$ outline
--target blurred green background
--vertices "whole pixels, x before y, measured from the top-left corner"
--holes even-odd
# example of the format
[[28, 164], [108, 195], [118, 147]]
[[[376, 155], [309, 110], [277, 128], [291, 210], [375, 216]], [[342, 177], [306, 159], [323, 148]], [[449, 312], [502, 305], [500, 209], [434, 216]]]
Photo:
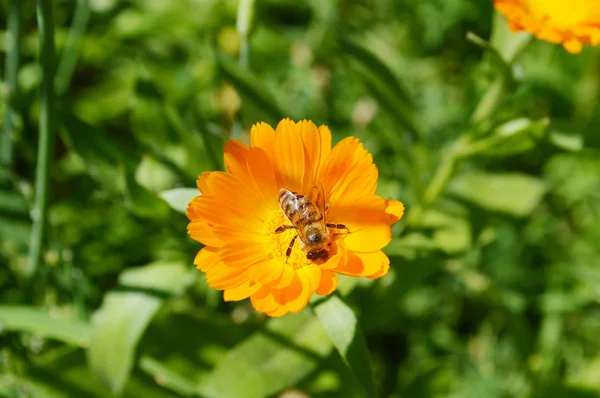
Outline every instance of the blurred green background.
[[[14, 125], [14, 163], [2, 164], [0, 182], [0, 397], [175, 397], [180, 396], [248, 398], [358, 397], [368, 395], [338, 352], [310, 309], [272, 321], [254, 312], [249, 302], [224, 303], [221, 294], [210, 289], [191, 262], [200, 246], [186, 235], [187, 219], [158, 195], [165, 190], [193, 186], [199, 173], [222, 168], [222, 146], [230, 136], [246, 140], [252, 123], [306, 118], [330, 126], [335, 141], [350, 135], [360, 138], [373, 154], [380, 172], [379, 194], [405, 202], [407, 214], [394, 228], [394, 240], [385, 250], [392, 260], [389, 274], [379, 280], [340, 280], [340, 294], [355, 313], [371, 356], [362, 365], [372, 364], [376, 397], [598, 397], [600, 389], [600, 60], [599, 49], [587, 48], [579, 55], [570, 55], [561, 47], [507, 32], [504, 18], [495, 14], [491, 0], [340, 0], [336, 1], [238, 0], [58, 0], [53, 3], [57, 58], [55, 128], [57, 135], [50, 171], [49, 225], [40, 267], [32, 275], [27, 266], [40, 105], [39, 39], [34, 1], [21, 1], [20, 58], [13, 112], [8, 111], [5, 83], [0, 115]], [[6, 58], [8, 1], [1, 1], [2, 55]], [[186, 199], [171, 191], [170, 204]]]

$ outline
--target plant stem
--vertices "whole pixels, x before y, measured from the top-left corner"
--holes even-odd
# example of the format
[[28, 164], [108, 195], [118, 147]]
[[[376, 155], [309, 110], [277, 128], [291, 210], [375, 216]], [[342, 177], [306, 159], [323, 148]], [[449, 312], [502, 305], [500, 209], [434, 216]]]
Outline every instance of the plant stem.
[[75, 11], [72, 26], [69, 33], [64, 51], [62, 55], [56, 72], [55, 85], [56, 95], [62, 95], [68, 88], [72, 78], [75, 68], [81, 42], [87, 26], [91, 12], [89, 5], [89, 0], [78, 0]]
[[7, 53], [5, 61], [5, 85], [4, 89], [5, 95], [4, 131], [0, 145], [0, 164], [8, 170], [12, 169], [14, 161], [14, 156], [13, 145], [15, 134], [14, 117], [15, 111], [14, 106], [15, 98], [17, 95], [17, 77], [19, 62], [19, 47], [21, 30], [20, 7], [20, 0], [9, 0], [7, 18], [6, 49]]
[[504, 77], [498, 76], [487, 89], [483, 96], [479, 102], [471, 117], [471, 124], [476, 125], [489, 117], [496, 108], [504, 92], [506, 79]]
[[54, 35], [52, 0], [37, 0], [37, 15], [40, 38], [40, 61], [42, 72], [40, 117], [35, 189], [35, 201], [32, 216], [33, 221], [30, 250], [28, 259], [27, 274], [30, 278], [36, 273], [39, 267], [47, 226], [47, 217], [49, 190], [49, 175], [51, 159], [54, 145], [54, 94], [53, 90], [54, 84], [55, 58]]
[[[238, 4], [238, 11], [236, 24], [236, 28], [240, 38], [240, 52], [238, 61], [241, 68], [248, 68], [249, 64], [249, 48], [248, 35], [250, 28], [252, 19], [254, 0], [240, 0]], [[241, 138], [241, 134], [242, 128], [240, 119], [238, 116], [233, 124], [232, 138], [239, 139]]]

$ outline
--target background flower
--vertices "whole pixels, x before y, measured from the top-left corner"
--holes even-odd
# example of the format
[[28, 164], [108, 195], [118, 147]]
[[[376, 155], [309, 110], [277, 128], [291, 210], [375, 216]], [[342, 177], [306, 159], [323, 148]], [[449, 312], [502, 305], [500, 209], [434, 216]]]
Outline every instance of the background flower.
[[559, 0], [494, 0], [495, 8], [507, 17], [511, 30], [516, 31], [527, 30], [540, 39], [553, 43], [562, 43], [565, 49], [572, 53], [580, 53], [583, 44], [598, 45], [600, 41], [600, 6], [598, 2], [593, 0], [573, 0], [569, 1]]
[[[381, 251], [391, 240], [391, 225], [403, 215], [404, 209], [402, 203], [375, 195], [378, 173], [371, 156], [356, 138], [350, 137], [344, 139], [331, 149], [331, 132], [325, 125], [318, 128], [310, 121], [294, 122], [286, 118], [280, 122], [275, 130], [264, 122], [252, 127], [250, 148], [240, 141], [230, 140], [225, 147], [225, 162], [228, 172], [206, 172], [198, 179], [198, 187], [202, 194], [189, 203], [187, 216], [191, 220], [188, 230], [191, 237], [207, 246], [200, 251], [194, 262], [205, 274], [210, 287], [225, 291], [224, 300], [237, 301], [250, 297], [254, 308], [271, 316], [280, 316], [290, 312], [297, 312], [304, 308], [314, 292], [324, 295], [332, 293], [337, 287], [337, 274], [375, 278], [385, 275], [389, 268], [389, 258]], [[352, 232], [343, 238], [332, 242], [331, 257], [323, 264], [315, 264], [307, 260], [297, 239], [289, 258], [285, 256], [290, 242], [297, 233], [294, 228], [280, 234], [273, 234], [280, 225], [291, 225], [280, 208], [278, 199], [280, 187], [308, 196], [314, 186], [321, 186], [328, 208], [325, 212], [327, 223], [344, 225]]]

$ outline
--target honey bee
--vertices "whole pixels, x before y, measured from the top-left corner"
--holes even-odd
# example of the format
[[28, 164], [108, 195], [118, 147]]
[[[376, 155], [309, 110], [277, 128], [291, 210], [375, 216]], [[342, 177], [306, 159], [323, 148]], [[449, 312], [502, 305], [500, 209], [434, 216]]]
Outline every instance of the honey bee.
[[[279, 203], [284, 214], [292, 225], [282, 225], [275, 230], [276, 235], [290, 229], [295, 229], [297, 233], [292, 239], [286, 251], [286, 263], [291, 253], [296, 240], [300, 236], [300, 247], [305, 253], [307, 259], [320, 265], [329, 259], [332, 242], [346, 236], [350, 231], [344, 224], [331, 224], [326, 222], [326, 208], [322, 185], [315, 185], [312, 189], [310, 195], [306, 196], [283, 188], [279, 189]], [[345, 230], [340, 233], [333, 232], [329, 229]]]

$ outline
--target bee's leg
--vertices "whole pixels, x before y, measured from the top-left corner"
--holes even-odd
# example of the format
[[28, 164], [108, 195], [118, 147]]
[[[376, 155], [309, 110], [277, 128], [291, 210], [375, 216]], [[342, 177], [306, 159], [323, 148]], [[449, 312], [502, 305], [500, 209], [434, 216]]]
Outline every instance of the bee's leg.
[[279, 226], [274, 232], [275, 234], [279, 234], [285, 231], [290, 229], [294, 229], [295, 228], [294, 226], [286, 225], [281, 225], [283, 226]]
[[293, 246], [298, 236], [299, 235], [295, 235], [292, 239], [286, 251], [286, 264], [288, 260], [291, 254]]
[[326, 224], [327, 227], [337, 229], [345, 229], [347, 234], [349, 234], [351, 233], [349, 229], [343, 224], [328, 224], [330, 223]]

